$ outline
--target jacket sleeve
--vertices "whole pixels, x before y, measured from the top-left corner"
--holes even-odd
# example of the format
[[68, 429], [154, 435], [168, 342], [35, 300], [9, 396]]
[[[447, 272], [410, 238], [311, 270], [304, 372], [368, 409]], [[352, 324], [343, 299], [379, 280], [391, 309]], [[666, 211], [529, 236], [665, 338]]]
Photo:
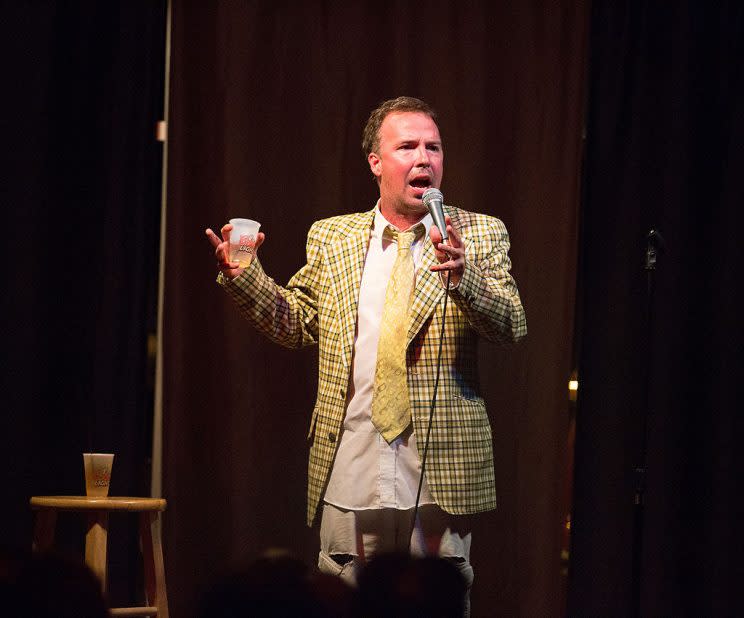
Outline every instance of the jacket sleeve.
[[450, 297], [465, 316], [471, 325], [480, 335], [488, 340], [506, 344], [517, 342], [527, 335], [526, 317], [515, 281], [510, 273], [511, 263], [508, 253], [510, 245], [508, 233], [503, 223], [498, 219], [484, 216], [483, 221], [478, 221], [464, 238], [466, 253], [466, 266], [458, 286], [450, 291]]
[[276, 343], [289, 348], [298, 348], [317, 343], [318, 333], [317, 291], [320, 282], [325, 275], [320, 257], [320, 245], [315, 236], [315, 223], [309, 233], [306, 247], [307, 262], [290, 280], [285, 288], [280, 286], [265, 273], [258, 259], [254, 259], [250, 265], [239, 276], [232, 280], [220, 273], [216, 280], [234, 300], [243, 316], [260, 332]]

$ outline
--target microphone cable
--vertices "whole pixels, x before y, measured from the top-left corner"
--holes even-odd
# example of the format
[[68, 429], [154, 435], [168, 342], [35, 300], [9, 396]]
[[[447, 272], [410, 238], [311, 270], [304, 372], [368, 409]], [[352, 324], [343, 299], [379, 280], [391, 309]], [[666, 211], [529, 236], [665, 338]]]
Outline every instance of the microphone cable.
[[413, 517], [409, 539], [409, 554], [415, 530], [418, 514], [420, 498], [423, 483], [430, 438], [433, 417], [436, 405], [438, 386], [440, 378], [441, 364], [441, 358], [445, 326], [445, 321], [450, 285], [451, 271], [447, 270], [446, 284], [442, 314], [442, 319], [436, 365], [436, 374], [429, 415], [426, 434], [423, 454], [421, 458], [421, 470], [413, 513]]

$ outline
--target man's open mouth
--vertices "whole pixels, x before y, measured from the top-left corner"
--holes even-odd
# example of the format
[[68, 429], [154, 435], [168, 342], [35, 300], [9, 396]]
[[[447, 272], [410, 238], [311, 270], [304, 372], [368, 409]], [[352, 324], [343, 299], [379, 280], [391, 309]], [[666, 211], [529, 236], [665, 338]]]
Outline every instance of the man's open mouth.
[[418, 176], [414, 178], [408, 183], [413, 187], [419, 189], [428, 189], [431, 185], [431, 178], [428, 176]]

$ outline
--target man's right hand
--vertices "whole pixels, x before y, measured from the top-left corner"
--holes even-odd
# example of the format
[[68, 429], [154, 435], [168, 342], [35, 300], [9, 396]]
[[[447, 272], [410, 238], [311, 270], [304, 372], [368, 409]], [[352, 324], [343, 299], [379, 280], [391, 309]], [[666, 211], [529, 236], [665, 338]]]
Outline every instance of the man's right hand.
[[[217, 265], [220, 271], [226, 276], [232, 279], [240, 275], [244, 269], [240, 267], [238, 263], [229, 261], [229, 245], [230, 233], [233, 227], [229, 222], [221, 228], [221, 240], [209, 227], [205, 231], [206, 235], [215, 250], [215, 256], [217, 260]], [[265, 238], [264, 232], [259, 232], [256, 238], [254, 258], [256, 257], [258, 250]]]

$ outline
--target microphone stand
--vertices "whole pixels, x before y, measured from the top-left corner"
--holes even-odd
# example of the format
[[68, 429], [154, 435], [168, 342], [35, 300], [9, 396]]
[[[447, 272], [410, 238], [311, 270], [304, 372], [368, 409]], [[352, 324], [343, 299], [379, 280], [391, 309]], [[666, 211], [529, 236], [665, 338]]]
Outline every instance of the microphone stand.
[[436, 374], [428, 421], [423, 454], [421, 460], [421, 470], [416, 497], [411, 528], [411, 532], [409, 536], [409, 553], [410, 551], [418, 514], [420, 498], [423, 482], [430, 438], [431, 427], [436, 404], [437, 395], [441, 366], [441, 357], [444, 334], [447, 303], [449, 295], [448, 293], [450, 286], [451, 271], [447, 271], [445, 294], [444, 302], [442, 312], [442, 319], [436, 365]]
[[644, 516], [644, 499], [646, 488], [646, 465], [648, 434], [648, 421], [651, 414], [651, 385], [653, 369], [653, 347], [652, 342], [654, 322], [654, 302], [655, 282], [654, 277], [658, 256], [664, 251], [665, 241], [658, 230], [652, 228], [647, 235], [644, 266], [647, 276], [646, 310], [645, 323], [645, 350], [643, 368], [643, 391], [644, 407], [642, 421], [640, 456], [634, 468], [635, 484], [632, 555], [632, 615], [637, 618], [641, 616], [641, 582]]

